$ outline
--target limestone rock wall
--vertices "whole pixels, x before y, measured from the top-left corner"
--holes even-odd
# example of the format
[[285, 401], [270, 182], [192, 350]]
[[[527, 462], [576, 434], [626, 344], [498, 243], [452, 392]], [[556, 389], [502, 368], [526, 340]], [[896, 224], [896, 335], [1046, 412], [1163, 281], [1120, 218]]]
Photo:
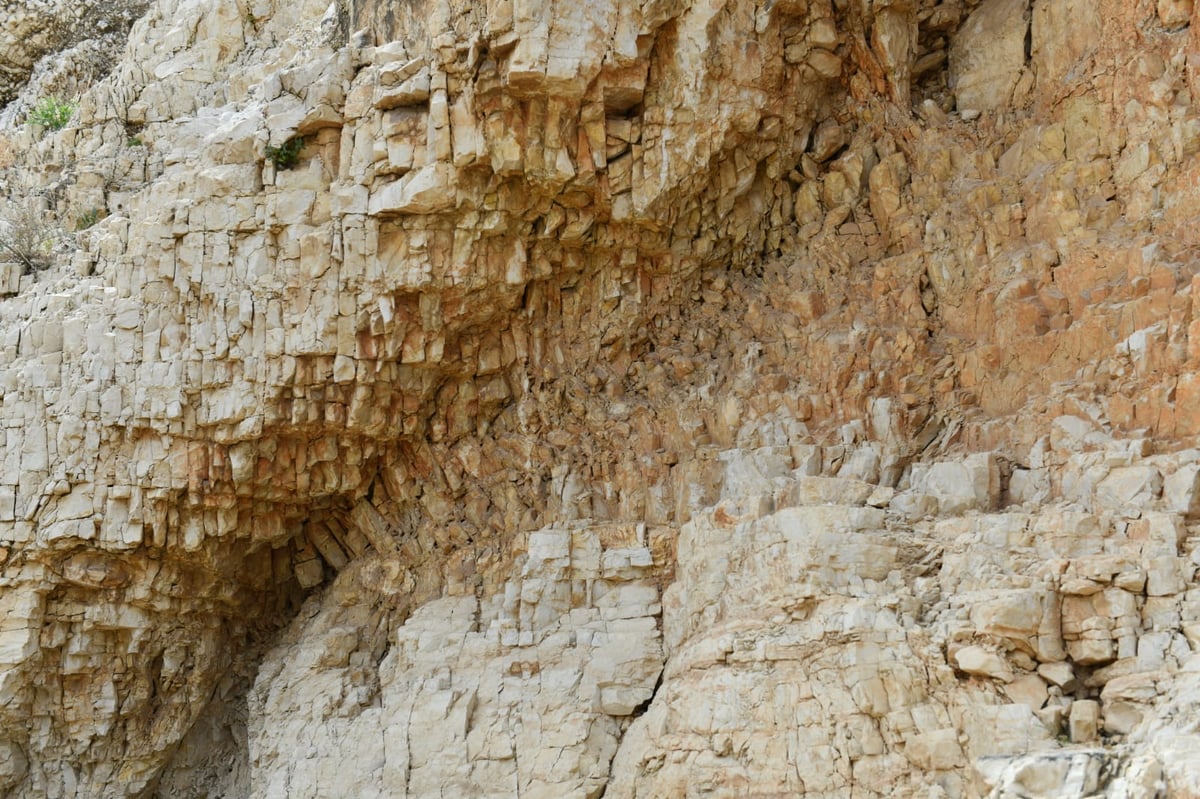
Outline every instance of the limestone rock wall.
[[[404, 584], [379, 585], [379, 574], [392, 565], [370, 558], [340, 576], [314, 616], [304, 618], [267, 658], [250, 699], [249, 751], [254, 763], [250, 793], [263, 796], [424, 796], [451, 793], [467, 796], [588, 796], [605, 790], [610, 764], [629, 716], [651, 699], [662, 662], [659, 591], [651, 579], [653, 556], [643, 543], [645, 529], [595, 525], [531, 532], [520, 574], [484, 605], [473, 595], [444, 597], [425, 604], [400, 625], [386, 624], [390, 602], [373, 618], [367, 599], [388, 597], [405, 590]], [[356, 763], [353, 775], [346, 774], [346, 763]]]
[[[122, 49], [131, 26], [146, 10], [147, 2], [100, 2], [93, 0], [62, 2], [55, 0], [6, 0], [0, 7], [4, 22], [0, 35], [0, 103], [7, 105], [17, 96], [22, 86], [33, 77], [51, 91], [77, 93], [106, 72]], [[71, 63], [77, 71], [83, 66], [83, 86], [70, 79], [71, 69], [62, 70], [63, 62]]]
[[[0, 788], [16, 796], [671, 796], [691, 794], [1185, 796], [1200, 789], [1190, 717], [1197, 641], [1197, 482], [1192, 161], [1200, 136], [1188, 63], [1190, 3], [946, 2], [254, 3], [162, 0], [147, 7], [111, 70], [71, 72], [87, 88], [67, 129], [42, 135], [12, 112], [52, 84], [34, 75], [0, 129], [0, 175], [9, 201], [35, 202], [67, 229], [95, 220], [39, 274], [1, 263], [0, 676]], [[33, 57], [3, 45], [13, 64]]]

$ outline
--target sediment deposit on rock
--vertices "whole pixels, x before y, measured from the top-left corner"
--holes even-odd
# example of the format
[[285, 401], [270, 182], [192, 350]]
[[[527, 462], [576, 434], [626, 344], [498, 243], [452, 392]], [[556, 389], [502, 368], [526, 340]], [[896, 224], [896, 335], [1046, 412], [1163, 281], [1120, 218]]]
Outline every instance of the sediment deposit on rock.
[[[0, 192], [71, 233], [45, 243], [46, 270], [0, 262], [0, 791], [16, 797], [1200, 796], [1200, 371], [1196, 215], [1200, 205], [1193, 8], [1188, 0], [717, 0], [248, 2], [189, 0], [63, 6], [0, 0]], [[77, 105], [61, 131], [26, 123], [27, 113], [52, 93]]]

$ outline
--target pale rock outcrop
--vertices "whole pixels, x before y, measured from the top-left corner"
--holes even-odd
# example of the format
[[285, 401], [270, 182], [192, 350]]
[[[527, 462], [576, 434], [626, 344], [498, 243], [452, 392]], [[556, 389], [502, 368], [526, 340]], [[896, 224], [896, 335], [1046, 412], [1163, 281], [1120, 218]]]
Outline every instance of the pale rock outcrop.
[[[85, 92], [67, 129], [44, 134], [0, 114], [0, 185], [11, 200], [34, 199], [67, 228], [102, 216], [45, 272], [4, 265], [0, 337], [0, 790], [17, 797], [456, 795], [1143, 796], [1197, 791], [1191, 715], [1200, 627], [1200, 536], [1194, 535], [1200, 387], [1194, 228], [1200, 124], [1193, 102], [1191, 4], [1098, 2], [716, 3], [218, 3], [158, 0], [132, 28], [123, 56]], [[11, 110], [46, 85], [37, 76]]]
[[[831, 80], [798, 60], [771, 59], [832, 10], [785, 8], [756, 16], [738, 5], [650, 9], [612, 3], [580, 16], [562, 6], [540, 23], [504, 4], [485, 13], [433, 3], [346, 40], [373, 12], [312, 3], [283, 7], [166, 1], [148, 10], [110, 77], [82, 97], [72, 126], [45, 139], [24, 128], [14, 141], [31, 155], [12, 173], [22, 185], [47, 181], [68, 152], [73, 166], [63, 178], [62, 214], [100, 207], [108, 213], [75, 256], [73, 275], [26, 276], [7, 313], [15, 334], [7, 340], [4, 541], [10, 546], [6, 590], [20, 603], [4, 632], [10, 695], [4, 724], [31, 765], [10, 782], [49, 795], [143, 793], [204, 707], [195, 697], [250, 679], [246, 671], [224, 683], [222, 646], [248, 638], [260, 641], [286, 620], [301, 595], [367, 552], [400, 553], [418, 573], [414, 602], [432, 599], [450, 582], [496, 581], [514, 556], [509, 539], [485, 545], [489, 576], [478, 576], [472, 536], [526, 527], [544, 511], [566, 520], [595, 515], [603, 499], [525, 443], [503, 455], [513, 476], [495, 502], [468, 481], [492, 481], [495, 462], [468, 443], [531, 385], [568, 365], [561, 344], [605, 338], [604, 360], [628, 361], [641, 327], [702, 265], [758, 250], [785, 225], [777, 177], [808, 143], [804, 132], [823, 111]], [[649, 503], [632, 473], [633, 496], [608, 498], [659, 522], [670, 521], [665, 464], [656, 464]], [[642, 700], [601, 679], [604, 709], [626, 713]], [[294, 169], [262, 155], [304, 136]], [[32, 692], [34, 674], [54, 674], [68, 699]], [[448, 474], [428, 445], [458, 448], [458, 464]], [[456, 548], [466, 560], [446, 571], [430, 555]], [[178, 617], [197, 620], [194, 638], [169, 633]], [[84, 592], [107, 592], [79, 617]], [[775, 234], [759, 225], [760, 212], [773, 208]], [[761, 51], [743, 49], [741, 34], [761, 38]], [[538, 507], [547, 487], [555, 493], [555, 510]], [[733, 74], [743, 82], [736, 98], [724, 92]], [[547, 473], [520, 478], [535, 460]], [[47, 575], [70, 588], [47, 591]]]
[[967, 18], [955, 37], [949, 52], [949, 83], [954, 92], [957, 110], [964, 115], [986, 111], [1000, 110], [1013, 104], [1013, 92], [1027, 72], [1027, 40], [1029, 36], [1030, 14], [1030, 0], [986, 0]]
[[338, 577], [318, 609], [304, 610], [280, 644], [267, 653], [250, 696], [249, 753], [254, 765], [249, 792], [263, 797], [346, 796], [429, 796], [451, 792], [465, 796], [590, 796], [603, 789], [626, 719], [651, 697], [661, 666], [658, 592], [650, 578], [654, 559], [638, 539], [645, 531], [580, 527], [531, 532], [521, 576], [484, 604], [472, 595], [446, 597], [423, 605], [398, 624], [394, 618], [397, 597], [408, 591], [399, 559], [362, 558]]

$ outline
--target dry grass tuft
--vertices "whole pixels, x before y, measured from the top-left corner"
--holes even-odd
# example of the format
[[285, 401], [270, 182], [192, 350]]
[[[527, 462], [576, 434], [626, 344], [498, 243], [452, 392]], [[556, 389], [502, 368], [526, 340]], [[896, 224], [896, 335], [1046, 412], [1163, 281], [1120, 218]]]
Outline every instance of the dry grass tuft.
[[55, 249], [63, 241], [63, 233], [53, 215], [42, 208], [39, 203], [28, 200], [20, 203], [12, 203], [0, 208], [0, 259], [13, 260], [22, 264], [26, 273], [44, 269], [53, 262]]

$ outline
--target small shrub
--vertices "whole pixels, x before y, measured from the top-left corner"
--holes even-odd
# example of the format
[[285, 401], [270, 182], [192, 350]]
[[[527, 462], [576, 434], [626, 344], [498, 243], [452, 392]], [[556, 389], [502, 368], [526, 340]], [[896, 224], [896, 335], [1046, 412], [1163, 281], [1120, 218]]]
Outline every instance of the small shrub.
[[297, 165], [300, 153], [303, 149], [305, 142], [303, 137], [294, 137], [277, 147], [269, 145], [265, 149], [266, 157], [272, 161], [278, 169], [290, 169]]
[[70, 120], [76, 109], [74, 104], [60, 99], [55, 96], [49, 96], [41, 99], [27, 114], [27, 122], [42, 128], [47, 131], [57, 131], [65, 127]]
[[126, 146], [130, 148], [146, 146], [141, 136], [144, 126], [139, 124], [134, 124], [126, 122], [125, 126], [126, 140]]
[[42, 209], [32, 202], [10, 204], [0, 211], [0, 255], [7, 255], [23, 265], [26, 273], [44, 269], [52, 263], [55, 248], [63, 240], [63, 234], [53, 215]]
[[101, 212], [97, 208], [92, 208], [87, 211], [78, 218], [76, 222], [76, 231], [82, 231], [91, 227], [97, 223], [101, 217]]

